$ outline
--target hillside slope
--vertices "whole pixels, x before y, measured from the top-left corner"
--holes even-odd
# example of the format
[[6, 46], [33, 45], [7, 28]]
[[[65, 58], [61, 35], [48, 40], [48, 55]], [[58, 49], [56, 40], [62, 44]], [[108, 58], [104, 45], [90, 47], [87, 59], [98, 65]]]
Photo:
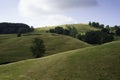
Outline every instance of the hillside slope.
[[87, 24], [71, 24], [71, 26], [73, 26], [77, 29], [79, 33], [84, 33], [90, 31], [94, 31], [99, 29], [92, 27]]
[[[88, 31], [90, 31], [99, 30], [99, 29], [92, 27], [87, 24], [67, 24], [67, 25], [72, 26], [73, 26], [77, 29], [79, 33], [84, 33]], [[41, 32], [43, 33], [49, 30], [50, 29], [52, 29], [56, 27], [57, 26], [48, 26], [46, 27], [38, 28], [36, 29], [36, 33]], [[60, 24], [61, 27], [66, 28], [66, 25], [61, 25]]]
[[120, 48], [119, 50], [120, 45], [120, 41], [115, 41], [117, 42], [108, 43], [100, 46], [92, 47], [81, 49], [75, 50], [57, 54], [50, 56], [38, 59], [30, 60], [23, 61], [6, 65], [0, 66], [0, 80], [120, 80]]
[[0, 35], [0, 43], [1, 41], [0, 46], [0, 63], [7, 63], [15, 61], [17, 61], [25, 59], [33, 58], [32, 54], [30, 50], [30, 47], [32, 44], [33, 39], [37, 37], [43, 39], [46, 46], [46, 52], [45, 56], [53, 54], [60, 52], [62, 52], [76, 49], [81, 48], [87, 47], [90, 46], [90, 45], [74, 38], [68, 36], [53, 34], [43, 34], [39, 35], [28, 35], [20, 37], [16, 37], [16, 35]]

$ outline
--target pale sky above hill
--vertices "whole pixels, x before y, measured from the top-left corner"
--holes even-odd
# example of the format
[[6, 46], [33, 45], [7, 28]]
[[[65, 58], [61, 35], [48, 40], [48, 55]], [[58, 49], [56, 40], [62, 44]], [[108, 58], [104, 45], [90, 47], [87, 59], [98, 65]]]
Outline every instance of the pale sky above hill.
[[73, 23], [87, 23], [90, 21], [94, 21], [102, 23], [106, 25], [108, 24], [112, 26], [115, 25], [120, 25], [120, 0], [0, 0], [0, 22], [12, 22], [21, 23], [25, 23], [29, 25], [32, 25], [36, 27], [52, 25], [66, 24]]

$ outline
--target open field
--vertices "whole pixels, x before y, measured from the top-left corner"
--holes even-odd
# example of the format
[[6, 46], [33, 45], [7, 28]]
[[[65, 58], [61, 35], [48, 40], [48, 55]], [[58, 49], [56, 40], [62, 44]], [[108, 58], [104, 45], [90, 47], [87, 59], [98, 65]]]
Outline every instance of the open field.
[[98, 46], [94, 47], [89, 47], [87, 48], [74, 50], [57, 54], [46, 57], [41, 58], [22, 61], [15, 63], [5, 65], [1, 65], [0, 68], [0, 80], [120, 80], [120, 58], [120, 48], [119, 50], [120, 45], [120, 41], [115, 41], [117, 42], [113, 42]]
[[3, 34], [5, 35], [0, 35], [0, 63], [7, 63], [21, 60], [33, 58], [30, 48], [30, 47], [32, 44], [33, 39], [37, 37], [43, 39], [46, 46], [46, 51], [45, 56], [53, 54], [60, 52], [62, 52], [76, 49], [81, 48], [87, 47], [90, 46], [90, 45], [86, 43], [81, 41], [68, 36], [61, 35], [55, 34], [47, 34], [31, 35], [27, 35], [27, 34], [21, 37], [17, 37], [14, 33], [14, 36], [13, 34], [9, 35]]

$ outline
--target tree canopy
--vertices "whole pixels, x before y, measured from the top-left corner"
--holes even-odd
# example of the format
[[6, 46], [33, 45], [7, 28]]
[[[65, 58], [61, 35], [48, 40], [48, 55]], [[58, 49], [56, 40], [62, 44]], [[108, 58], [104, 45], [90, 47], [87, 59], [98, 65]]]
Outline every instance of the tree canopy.
[[12, 34], [20, 32], [23, 33], [29, 32], [33, 31], [33, 26], [32, 29], [29, 25], [22, 23], [11, 23], [3, 22], [5, 23], [0, 23], [0, 34]]
[[37, 58], [44, 56], [45, 50], [45, 46], [43, 40], [38, 38], [35, 38], [33, 41], [33, 45], [31, 46], [31, 50], [33, 54], [34, 57]]

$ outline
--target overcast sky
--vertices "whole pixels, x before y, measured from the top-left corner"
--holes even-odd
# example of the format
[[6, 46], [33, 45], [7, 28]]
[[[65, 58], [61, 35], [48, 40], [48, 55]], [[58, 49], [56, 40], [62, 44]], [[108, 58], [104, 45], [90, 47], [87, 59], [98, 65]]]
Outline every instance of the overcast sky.
[[120, 0], [0, 0], [0, 22], [10, 22], [21, 23], [25, 23], [29, 25], [34, 25], [32, 26], [38, 27], [52, 25], [66, 24], [73, 23], [87, 23], [90, 21], [94, 21], [102, 23], [106, 25], [108, 24], [112, 26], [115, 25], [120, 25]]

